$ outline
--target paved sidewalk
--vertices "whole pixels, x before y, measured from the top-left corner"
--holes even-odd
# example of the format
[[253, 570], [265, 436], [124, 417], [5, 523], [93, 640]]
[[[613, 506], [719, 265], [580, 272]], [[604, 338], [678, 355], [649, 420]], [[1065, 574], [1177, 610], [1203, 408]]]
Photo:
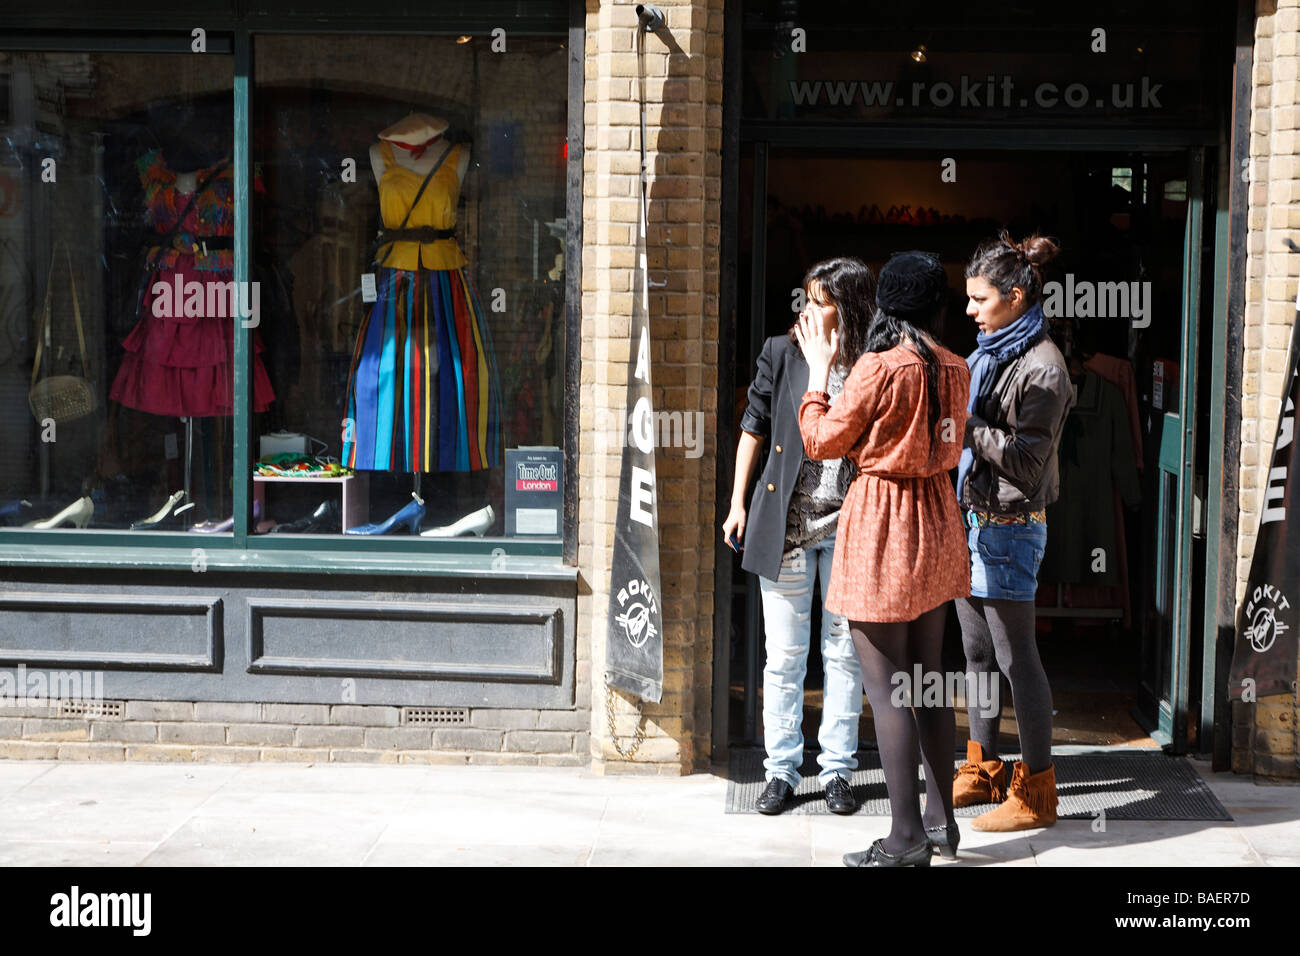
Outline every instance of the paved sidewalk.
[[[49, 761], [0, 761], [0, 865], [577, 865], [840, 865], [841, 853], [864, 848], [889, 828], [885, 817], [725, 815], [725, 778], [705, 773], [683, 778], [596, 775], [571, 769], [346, 765], [97, 764]], [[1262, 786], [1231, 774], [1210, 774], [1206, 763], [1195, 764], [1235, 820], [1227, 823], [1109, 821], [1105, 832], [1093, 832], [1091, 821], [1067, 821], [1029, 834], [980, 834], [962, 822], [961, 859], [948, 865], [1097, 866], [1226, 866], [1300, 865], [1300, 786]]]

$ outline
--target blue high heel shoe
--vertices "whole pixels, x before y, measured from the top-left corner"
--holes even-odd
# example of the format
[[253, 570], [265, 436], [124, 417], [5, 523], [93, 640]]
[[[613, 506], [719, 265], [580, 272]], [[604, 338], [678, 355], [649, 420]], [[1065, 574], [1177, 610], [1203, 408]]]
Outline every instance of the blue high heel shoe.
[[21, 515], [24, 514], [33, 507], [30, 501], [23, 499], [18, 499], [6, 503], [0, 506], [0, 522], [7, 524]]
[[417, 534], [426, 511], [426, 507], [422, 499], [413, 496], [413, 500], [383, 522], [378, 524], [372, 523], [346, 529], [345, 533], [351, 535], [379, 535], [388, 533], [395, 525], [403, 523], [408, 524], [410, 534]]

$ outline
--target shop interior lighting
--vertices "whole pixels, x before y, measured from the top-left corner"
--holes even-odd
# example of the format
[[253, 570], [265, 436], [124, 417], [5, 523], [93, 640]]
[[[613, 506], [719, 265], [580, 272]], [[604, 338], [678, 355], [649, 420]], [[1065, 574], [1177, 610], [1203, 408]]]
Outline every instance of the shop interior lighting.
[[463, 44], [468, 43], [472, 40], [472, 36], [468, 35], [462, 35], [457, 38], [456, 42], [459, 44]]
[[925, 44], [918, 44], [909, 54], [911, 59], [918, 64], [924, 64], [927, 60], [927, 49]]

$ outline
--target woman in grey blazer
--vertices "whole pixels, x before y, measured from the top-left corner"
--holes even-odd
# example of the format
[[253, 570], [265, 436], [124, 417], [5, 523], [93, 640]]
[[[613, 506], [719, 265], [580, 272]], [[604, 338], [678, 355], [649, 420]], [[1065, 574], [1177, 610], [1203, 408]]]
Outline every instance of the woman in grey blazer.
[[[823, 602], [829, 582], [839, 510], [854, 467], [847, 460], [817, 461], [805, 458], [798, 420], [799, 407], [808, 383], [809, 368], [792, 333], [767, 339], [760, 354], [741, 425], [730, 510], [722, 529], [730, 545], [743, 553], [742, 568], [759, 576], [765, 622], [767, 662], [764, 671], [763, 702], [766, 787], [757, 804], [761, 813], [778, 814], [790, 804], [803, 756], [803, 686], [810, 643], [810, 625], [814, 583], [819, 576]], [[825, 675], [818, 774], [831, 812], [852, 813], [857, 806], [847, 782], [856, 766], [857, 733], [862, 704], [861, 674], [846, 619], [823, 611], [820, 640]], [[838, 332], [839, 351], [828, 389], [833, 404], [847, 374], [864, 349], [866, 330], [875, 309], [875, 278], [864, 263], [855, 258], [838, 258], [815, 264], [804, 278], [805, 307], [801, 314]], [[768, 452], [747, 511], [744, 495], [766, 444]]]

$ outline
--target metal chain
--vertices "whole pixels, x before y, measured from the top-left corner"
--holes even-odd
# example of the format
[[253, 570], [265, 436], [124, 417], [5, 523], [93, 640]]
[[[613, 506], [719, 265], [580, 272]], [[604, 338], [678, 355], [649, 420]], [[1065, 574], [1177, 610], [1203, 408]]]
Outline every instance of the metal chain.
[[625, 751], [621, 746], [615, 728], [614, 704], [615, 700], [614, 688], [607, 685], [607, 697], [606, 704], [609, 736], [615, 750], [624, 760], [631, 760], [645, 739], [646, 735], [645, 724], [645, 716], [640, 701], [635, 702], [635, 709], [638, 719], [631, 748]]
[[1300, 706], [1300, 680], [1291, 682], [1293, 742], [1295, 762], [1296, 767], [1300, 770], [1300, 712]]

